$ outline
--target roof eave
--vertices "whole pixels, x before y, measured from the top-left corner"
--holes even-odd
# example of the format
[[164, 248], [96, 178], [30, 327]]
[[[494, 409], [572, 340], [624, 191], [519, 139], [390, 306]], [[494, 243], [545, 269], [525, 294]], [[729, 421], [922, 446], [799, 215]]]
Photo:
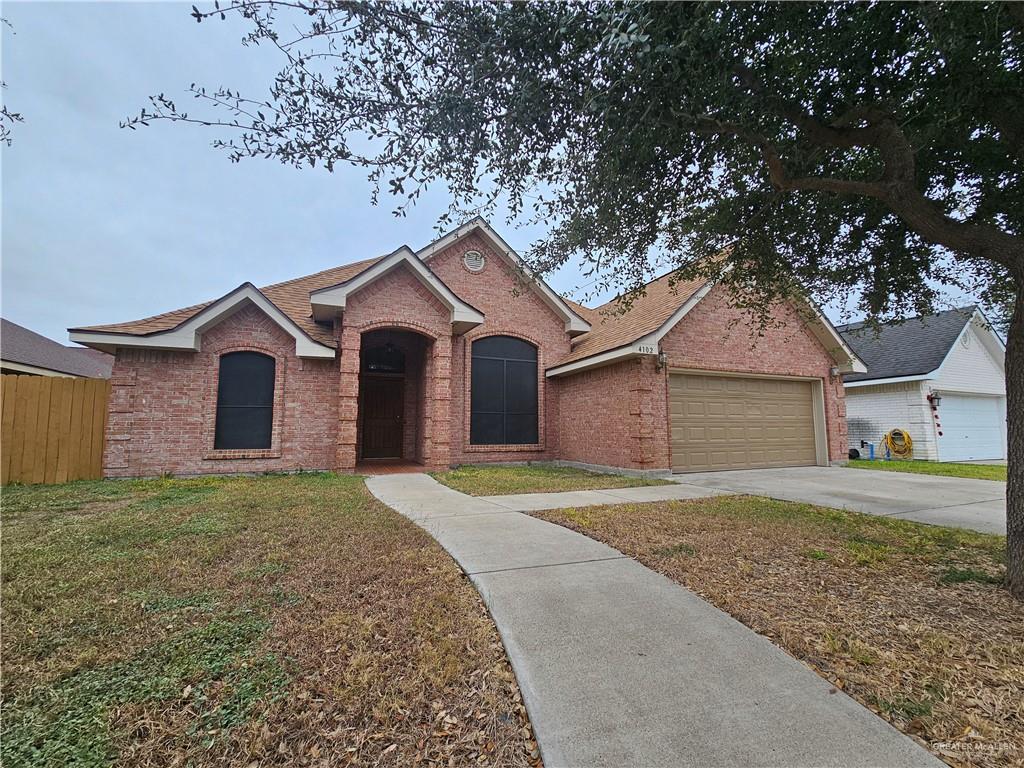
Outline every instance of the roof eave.
[[132, 348], [168, 351], [199, 351], [201, 347], [201, 336], [205, 331], [226, 319], [249, 304], [255, 305], [295, 340], [297, 357], [317, 359], [333, 359], [336, 353], [334, 349], [314, 340], [252, 284], [247, 282], [202, 309], [173, 328], [144, 334], [133, 334], [120, 332], [85, 329], [69, 329], [69, 339], [78, 344], [112, 354], [119, 348]]
[[634, 342], [626, 345], [582, 358], [578, 360], [549, 368], [545, 372], [546, 378], [555, 378], [573, 374], [643, 356], [656, 356], [656, 352], [644, 351], [640, 342]]
[[345, 310], [348, 297], [404, 264], [412, 273], [435, 297], [449, 308], [454, 332], [461, 334], [484, 322], [484, 314], [464, 301], [424, 264], [422, 260], [407, 246], [403, 246], [342, 283], [311, 291], [310, 298], [314, 319], [320, 321], [332, 320]]
[[904, 383], [930, 380], [935, 378], [935, 371], [925, 373], [902, 376], [888, 377], [873, 379], [867, 379], [852, 381], [844, 381], [844, 388], [847, 389], [878, 385]]

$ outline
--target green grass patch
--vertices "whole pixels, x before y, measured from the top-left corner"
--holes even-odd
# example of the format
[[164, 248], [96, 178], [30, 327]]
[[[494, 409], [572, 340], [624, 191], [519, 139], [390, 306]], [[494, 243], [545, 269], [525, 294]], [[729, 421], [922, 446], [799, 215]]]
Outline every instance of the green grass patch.
[[802, 552], [803, 556], [810, 559], [819, 561], [828, 560], [830, 556], [828, 552], [818, 549], [807, 549]]
[[1003, 580], [1001, 576], [994, 575], [977, 569], [969, 568], [950, 568], [941, 575], [939, 581], [944, 584], [956, 584], [972, 582], [986, 584], [1001, 584]]
[[187, 610], [212, 611], [218, 604], [218, 599], [213, 595], [207, 592], [202, 592], [188, 595], [176, 596], [143, 592], [138, 592], [130, 595], [130, 599], [137, 600], [141, 610], [148, 612], [166, 613]]
[[282, 574], [287, 571], [289, 566], [285, 563], [268, 561], [257, 566], [240, 570], [238, 574], [241, 579], [259, 580], [269, 576], [274, 576]]
[[685, 542], [680, 542], [673, 545], [659, 548], [654, 550], [654, 554], [660, 557], [672, 557], [680, 555], [689, 556], [695, 554], [696, 550], [694, 546]]
[[847, 465], [849, 468], [956, 477], [1001, 481], [1005, 482], [1007, 478], [1007, 469], [1006, 465], [984, 464], [974, 464], [946, 462], [912, 461], [890, 461], [858, 459], [849, 461]]
[[269, 627], [266, 619], [243, 612], [217, 619], [145, 649], [125, 661], [84, 669], [32, 690], [28, 695], [11, 703], [12, 715], [5, 719], [4, 736], [0, 749], [4, 766], [107, 766], [117, 759], [113, 743], [116, 729], [109, 725], [109, 714], [114, 707], [186, 700], [196, 715], [192, 729], [206, 741], [224, 736], [228, 730], [245, 722], [254, 706], [265, 705], [284, 690], [288, 678], [274, 654], [254, 655], [256, 643]]
[[876, 699], [877, 705], [882, 712], [899, 720], [908, 721], [930, 716], [933, 711], [933, 703], [928, 700], [920, 700], [907, 697], [899, 697], [892, 699]]
[[672, 484], [670, 480], [591, 472], [575, 468], [543, 464], [530, 464], [518, 466], [480, 465], [463, 465], [453, 470], [430, 474], [439, 482], [463, 493], [474, 496], [502, 495], [523, 493], [554, 492], [647, 486]]

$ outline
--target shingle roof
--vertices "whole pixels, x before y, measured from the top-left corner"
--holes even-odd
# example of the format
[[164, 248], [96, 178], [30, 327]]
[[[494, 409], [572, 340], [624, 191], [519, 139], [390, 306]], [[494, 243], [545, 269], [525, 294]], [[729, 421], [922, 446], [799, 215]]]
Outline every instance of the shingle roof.
[[579, 308], [588, 312], [582, 316], [593, 325], [592, 330], [574, 340], [571, 353], [554, 364], [559, 366], [627, 345], [660, 328], [680, 306], [695, 294], [707, 281], [703, 279], [684, 281], [671, 285], [671, 273], [654, 280], [646, 285], [644, 294], [636, 297], [628, 310], [623, 313], [618, 305], [619, 299], [615, 299], [595, 309]]
[[569, 308], [589, 323], [599, 322], [601, 318], [597, 310], [587, 307], [573, 300], [563, 297], [562, 298]]
[[[309, 292], [345, 282], [384, 257], [376, 257], [326, 270], [302, 277], [260, 288], [262, 293], [314, 340], [329, 346], [335, 346], [332, 329], [315, 323], [312, 319]], [[131, 322], [77, 328], [73, 330], [122, 333], [134, 335], [144, 335], [169, 330], [185, 321], [212, 303], [211, 301]]]
[[86, 348], [65, 346], [8, 320], [0, 318], [0, 359], [6, 361], [84, 377], [110, 378], [113, 361], [113, 356]]
[[940, 366], [961, 332], [976, 310], [972, 305], [942, 312], [883, 325], [876, 329], [861, 321], [836, 327], [846, 342], [864, 362], [868, 369], [867, 373], [846, 374], [843, 381], [852, 382], [904, 377], [930, 373]]
[[[644, 295], [636, 297], [628, 311], [622, 312], [616, 299], [595, 308], [589, 308], [568, 299], [563, 299], [570, 309], [592, 325], [592, 329], [573, 340], [572, 351], [556, 365], [575, 361], [629, 344], [660, 327], [676, 310], [705, 284], [704, 280], [684, 281], [670, 287], [670, 275], [665, 275], [647, 284]], [[314, 322], [311, 313], [309, 292], [348, 281], [384, 257], [383, 256], [337, 267], [259, 289], [262, 293], [314, 340], [331, 347], [335, 346], [332, 329]], [[173, 329], [214, 302], [210, 301], [134, 321], [71, 329], [77, 331], [119, 333], [134, 335], [147, 335]]]

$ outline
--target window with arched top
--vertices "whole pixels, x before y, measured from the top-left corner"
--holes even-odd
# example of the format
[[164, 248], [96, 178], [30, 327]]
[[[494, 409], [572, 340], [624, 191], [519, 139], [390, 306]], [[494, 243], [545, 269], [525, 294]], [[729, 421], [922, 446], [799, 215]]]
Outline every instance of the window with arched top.
[[218, 383], [214, 448], [218, 450], [241, 449], [271, 449], [276, 362], [273, 357], [256, 352], [240, 351], [223, 354], [220, 359]]
[[471, 418], [470, 443], [477, 445], [505, 445], [534, 444], [538, 442], [538, 402], [537, 347], [523, 340], [507, 336], [492, 336], [473, 341], [471, 355]]

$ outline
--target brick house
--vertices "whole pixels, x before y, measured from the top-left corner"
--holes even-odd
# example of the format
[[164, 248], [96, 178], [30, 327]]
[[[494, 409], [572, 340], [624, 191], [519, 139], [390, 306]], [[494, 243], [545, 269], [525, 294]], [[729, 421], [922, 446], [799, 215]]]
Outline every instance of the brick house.
[[811, 307], [778, 306], [775, 325], [753, 344], [743, 313], [730, 307], [723, 289], [699, 281], [670, 287], [665, 277], [654, 280], [626, 314], [586, 308], [562, 298], [541, 281], [524, 280], [520, 259], [484, 220], [475, 219], [415, 252], [404, 246], [392, 253], [260, 289], [246, 283], [217, 300], [133, 322], [70, 330], [74, 342], [115, 354], [104, 466], [107, 477], [308, 470], [363, 471], [382, 461], [413, 463], [432, 470], [462, 463], [546, 460], [651, 473], [827, 463], [845, 458], [847, 442], [841, 373], [865, 368], [826, 319]]

